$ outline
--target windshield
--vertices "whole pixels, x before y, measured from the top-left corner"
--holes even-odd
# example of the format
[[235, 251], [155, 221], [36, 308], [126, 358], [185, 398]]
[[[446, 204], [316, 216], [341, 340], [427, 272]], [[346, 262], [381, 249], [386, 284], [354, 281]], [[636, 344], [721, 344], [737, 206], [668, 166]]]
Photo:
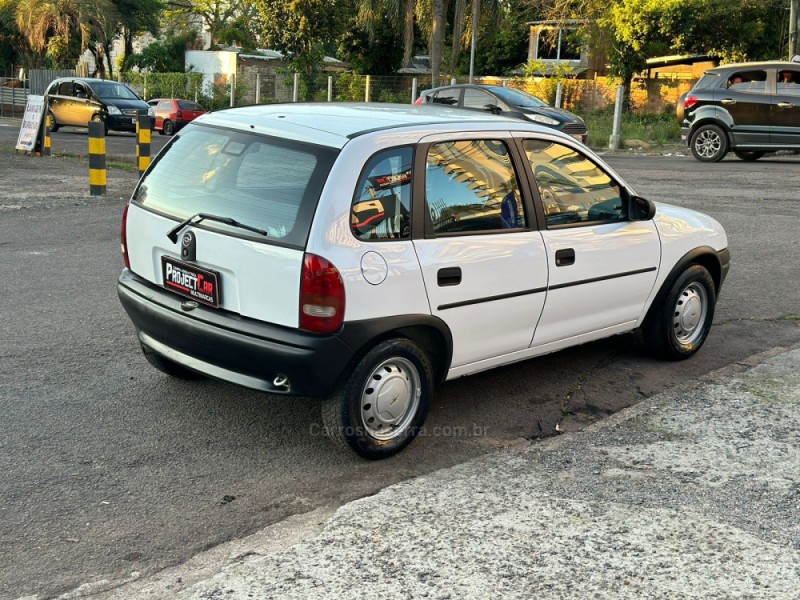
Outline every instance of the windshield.
[[525, 92], [513, 88], [501, 87], [492, 88], [492, 92], [505, 102], [510, 105], [525, 107], [537, 107], [548, 106], [547, 103]]
[[[180, 221], [198, 213], [207, 213], [232, 219], [267, 232], [269, 241], [300, 248], [305, 246], [316, 204], [337, 152], [333, 149], [248, 133], [190, 124], [156, 160], [137, 191], [134, 202]], [[222, 223], [206, 222], [205, 227], [249, 235]], [[265, 241], [263, 237], [254, 235], [260, 241]]]
[[109, 99], [141, 100], [138, 96], [128, 88], [120, 83], [110, 82], [92, 82], [89, 85], [94, 92], [99, 98]]

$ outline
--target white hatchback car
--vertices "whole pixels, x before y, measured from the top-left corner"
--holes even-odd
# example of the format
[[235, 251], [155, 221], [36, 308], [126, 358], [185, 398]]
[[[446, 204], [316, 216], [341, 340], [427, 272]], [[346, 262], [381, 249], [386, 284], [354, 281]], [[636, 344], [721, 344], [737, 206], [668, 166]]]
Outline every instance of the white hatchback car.
[[324, 429], [339, 443], [369, 459], [390, 456], [408, 445], [425, 423], [434, 384], [641, 327], [650, 348], [668, 359], [683, 359], [697, 352], [709, 333], [719, 290], [730, 266], [726, 234], [718, 222], [698, 212], [642, 199], [596, 155], [569, 136], [531, 123], [434, 107], [319, 103], [244, 107], [204, 115], [182, 130], [155, 159], [125, 208], [121, 234], [125, 266], [117, 286], [122, 303], [136, 327], [145, 356], [157, 369], [180, 378], [205, 375], [275, 394], [322, 397]]

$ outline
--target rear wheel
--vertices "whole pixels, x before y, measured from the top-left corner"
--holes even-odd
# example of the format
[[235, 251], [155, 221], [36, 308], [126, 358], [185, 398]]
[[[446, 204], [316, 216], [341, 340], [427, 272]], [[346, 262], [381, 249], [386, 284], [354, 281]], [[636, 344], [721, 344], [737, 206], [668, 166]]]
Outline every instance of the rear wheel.
[[382, 459], [397, 453], [410, 444], [424, 423], [429, 409], [433, 388], [433, 374], [429, 358], [415, 343], [405, 339], [393, 339], [379, 343], [366, 354], [336, 392], [322, 402], [322, 417], [326, 432], [339, 445], [369, 459]]
[[162, 130], [165, 135], [169, 136], [173, 135], [175, 131], [175, 127], [173, 122], [169, 120], [165, 120], [163, 123]]
[[49, 120], [50, 127], [50, 131], [53, 132], [57, 132], [59, 128], [59, 126], [52, 111], [48, 111], [47, 116]]
[[722, 128], [713, 124], [708, 124], [700, 127], [692, 134], [690, 144], [692, 153], [697, 160], [704, 162], [718, 162], [727, 154], [729, 146], [728, 139]]
[[167, 358], [150, 350], [142, 345], [142, 352], [149, 363], [158, 370], [168, 375], [179, 379], [190, 380], [201, 378], [200, 374], [190, 370]]
[[753, 161], [757, 160], [761, 158], [765, 155], [765, 152], [753, 151], [734, 151], [735, 155], [742, 160], [747, 161]]
[[656, 355], [671, 360], [687, 359], [698, 351], [705, 341], [710, 330], [714, 314], [716, 299], [716, 290], [714, 282], [708, 271], [700, 265], [692, 264], [674, 281], [665, 296], [657, 298], [642, 328], [647, 344]]

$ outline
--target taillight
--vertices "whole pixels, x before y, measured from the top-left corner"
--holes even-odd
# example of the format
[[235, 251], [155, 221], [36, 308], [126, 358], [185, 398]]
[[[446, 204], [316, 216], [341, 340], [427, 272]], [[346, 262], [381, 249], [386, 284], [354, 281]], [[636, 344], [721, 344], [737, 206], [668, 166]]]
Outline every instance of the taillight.
[[301, 278], [300, 299], [300, 314], [299, 325], [301, 329], [318, 333], [332, 333], [338, 331], [343, 322], [345, 306], [345, 291], [343, 281], [339, 272], [334, 265], [325, 259], [307, 252], [304, 256]]
[[424, 101], [424, 96], [420, 96], [414, 103], [415, 106], [418, 106], [423, 104], [425, 100]]
[[684, 100], [684, 110], [688, 110], [696, 104], [697, 104], [698, 100], [695, 96], [691, 95], [687, 95]]
[[122, 217], [120, 234], [121, 248], [125, 267], [130, 269], [130, 263], [127, 246], [127, 220], [129, 204], [126, 204], [124, 208]]
[[177, 118], [182, 118], [182, 113], [179, 109], [177, 112]]

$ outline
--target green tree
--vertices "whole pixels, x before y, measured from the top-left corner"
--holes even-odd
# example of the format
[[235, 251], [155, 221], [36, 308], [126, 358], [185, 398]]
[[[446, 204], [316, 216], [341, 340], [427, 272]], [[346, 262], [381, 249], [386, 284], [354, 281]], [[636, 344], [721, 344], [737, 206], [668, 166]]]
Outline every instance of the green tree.
[[336, 56], [349, 63], [351, 69], [357, 74], [390, 75], [402, 66], [403, 50], [402, 46], [397, 43], [397, 31], [386, 21], [376, 25], [371, 33], [358, 20], [354, 20], [352, 27], [347, 28], [340, 39]]
[[168, 29], [163, 34], [162, 39], [154, 42], [143, 48], [140, 53], [133, 54], [128, 62], [130, 67], [136, 67], [142, 70], [163, 73], [181, 73], [185, 71], [185, 52], [196, 44], [197, 34], [194, 30], [176, 32], [172, 29]]
[[633, 76], [644, 69], [647, 58], [671, 53], [694, 53], [713, 54], [725, 60], [748, 60], [762, 58], [773, 58], [780, 54], [782, 25], [787, 0], [545, 0], [543, 7], [544, 18], [557, 19], [579, 18], [588, 20], [583, 32], [595, 47], [608, 46], [612, 72], [622, 78], [628, 94]]
[[165, 6], [160, 0], [114, 0], [119, 16], [119, 32], [123, 40], [123, 53], [120, 59], [119, 67], [120, 71], [128, 71], [130, 58], [133, 54], [133, 41], [136, 36], [146, 32], [156, 36], [159, 30], [160, 16]]
[[326, 51], [335, 49], [335, 42], [341, 34], [352, 4], [344, 0], [252, 0], [262, 17], [262, 39], [269, 48], [278, 50], [290, 55], [290, 67], [302, 75], [306, 96], [313, 96], [316, 89], [316, 77], [321, 70]]
[[357, 24], [365, 27], [372, 41], [377, 32], [381, 32], [384, 36], [387, 22], [392, 31], [402, 32], [403, 38], [403, 53], [400, 66], [408, 65], [413, 55], [415, 26], [415, 14], [416, 0], [357, 0], [358, 12]]
[[167, 10], [167, 18], [176, 19], [182, 19], [184, 24], [191, 26], [191, 18], [196, 15], [202, 22], [211, 38], [211, 46], [221, 43], [220, 34], [236, 20], [241, 17], [248, 21], [252, 20], [257, 17], [256, 4], [253, 0], [166, 0]]
[[16, 25], [16, 0], [0, 0], [0, 77], [11, 72], [16, 64], [22, 59], [22, 50], [20, 47], [23, 43]]
[[15, 20], [19, 33], [31, 51], [29, 67], [40, 66], [44, 63], [51, 40], [59, 47], [53, 54], [58, 55], [62, 54], [63, 50], [70, 47], [73, 40], [80, 39], [80, 30], [79, 7], [77, 0], [18, 0], [15, 7]]

